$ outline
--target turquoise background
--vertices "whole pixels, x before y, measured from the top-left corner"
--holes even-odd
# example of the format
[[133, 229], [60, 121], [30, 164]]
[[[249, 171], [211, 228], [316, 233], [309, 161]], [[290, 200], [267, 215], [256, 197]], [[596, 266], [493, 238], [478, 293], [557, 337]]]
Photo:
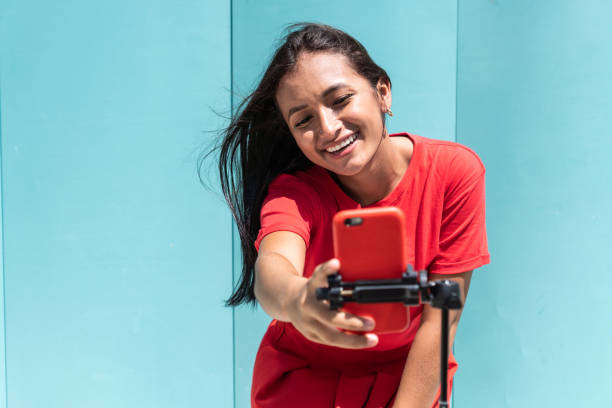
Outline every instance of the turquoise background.
[[610, 113], [612, 109], [612, 24], [612, 3], [604, 1], [459, 1], [458, 23], [457, 140], [477, 150], [487, 167], [487, 223], [492, 264], [476, 273], [456, 344], [457, 357], [461, 362], [455, 397], [457, 407], [483, 407], [491, 405], [514, 407], [579, 407], [608, 405], [610, 395], [603, 389], [612, 383], [612, 357], [609, 352], [612, 273], [610, 258], [612, 239], [612, 182]]
[[230, 3], [110, 1], [97, 2], [6, 0], [2, 3], [1, 99], [3, 250], [6, 374], [3, 404], [11, 408], [156, 407], [208, 406], [211, 400], [219, 406], [232, 406], [233, 359], [232, 311], [221, 302], [231, 288], [231, 219], [217, 192], [204, 190], [196, 178], [196, 160], [203, 145], [211, 142], [210, 132], [225, 122], [209, 109], [209, 105], [230, 111]]
[[283, 27], [290, 22], [314, 20], [336, 25], [360, 39], [393, 80], [393, 116], [389, 128], [462, 143], [476, 150], [487, 166], [487, 220], [492, 264], [476, 271], [454, 347], [460, 365], [453, 397], [455, 407], [572, 407], [606, 403], [603, 387], [612, 383], [609, 353], [612, 267], [606, 262], [612, 242], [610, 132], [612, 81], [612, 5], [606, 1], [498, 0], [420, 1], [185, 1], [123, 2], [4, 0], [0, 5], [0, 96], [2, 305], [0, 341], [0, 407], [247, 407], [253, 357], [268, 319], [259, 309], [222, 307], [240, 265], [231, 218], [216, 187], [213, 159], [206, 161], [207, 190], [198, 183], [195, 165], [200, 152], [212, 144], [230, 111], [257, 81]]

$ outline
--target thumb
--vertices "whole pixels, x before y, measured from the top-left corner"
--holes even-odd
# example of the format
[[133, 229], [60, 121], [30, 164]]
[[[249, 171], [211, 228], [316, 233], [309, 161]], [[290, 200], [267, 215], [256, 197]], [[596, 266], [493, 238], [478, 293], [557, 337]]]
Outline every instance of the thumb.
[[340, 261], [335, 258], [331, 259], [318, 265], [313, 272], [312, 279], [320, 284], [327, 284], [327, 276], [335, 274], [339, 272], [340, 268]]

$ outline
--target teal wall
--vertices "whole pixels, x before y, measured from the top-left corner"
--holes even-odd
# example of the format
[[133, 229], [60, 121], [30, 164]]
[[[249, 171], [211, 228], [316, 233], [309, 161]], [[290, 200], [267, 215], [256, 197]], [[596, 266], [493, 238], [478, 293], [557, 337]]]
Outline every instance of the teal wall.
[[454, 349], [461, 364], [453, 397], [455, 408], [497, 405], [511, 407], [551, 406], [570, 407], [604, 403], [603, 385], [612, 383], [605, 340], [611, 333], [606, 312], [612, 310], [610, 266], [604, 262], [610, 248], [612, 225], [608, 202], [612, 199], [609, 116], [612, 91], [611, 7], [607, 1], [399, 1], [215, 1], [95, 2], [4, 0], [0, 5], [0, 117], [2, 241], [0, 337], [0, 407], [247, 407], [254, 354], [269, 319], [260, 310], [243, 307], [231, 311], [221, 305], [240, 266], [231, 220], [215, 186], [214, 161], [207, 162], [211, 190], [198, 185], [194, 162], [224, 123], [223, 116], [254, 86], [285, 23], [313, 20], [339, 26], [360, 39], [392, 77], [395, 115], [389, 122], [391, 131], [409, 131], [436, 138], [459, 141], [477, 150], [487, 167], [487, 217], [492, 264], [476, 272]]
[[487, 218], [492, 264], [476, 275], [455, 350], [462, 361], [455, 398], [457, 407], [503, 406], [508, 407], [576, 407], [608, 405], [609, 397], [602, 387], [612, 384], [609, 349], [612, 273], [610, 264], [612, 221], [610, 207], [612, 184], [610, 113], [612, 109], [612, 24], [612, 5], [609, 1], [459, 1], [457, 109], [457, 141], [473, 146], [487, 166]]
[[202, 145], [211, 142], [211, 131], [224, 123], [209, 107], [230, 111], [230, 5], [226, 2], [206, 4], [200, 1], [164, 2], [4, 0], [1, 4], [1, 103], [3, 240], [6, 352], [6, 405], [12, 408], [159, 407], [232, 406], [232, 312], [222, 306], [222, 299], [231, 289], [231, 219], [217, 193], [206, 191], [198, 184], [195, 164]]

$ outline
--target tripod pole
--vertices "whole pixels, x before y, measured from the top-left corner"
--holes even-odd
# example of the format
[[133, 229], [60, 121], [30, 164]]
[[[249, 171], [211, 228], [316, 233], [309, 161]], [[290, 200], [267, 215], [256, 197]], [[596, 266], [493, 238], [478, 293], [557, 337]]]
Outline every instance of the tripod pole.
[[441, 344], [441, 392], [439, 403], [439, 408], [448, 408], [447, 383], [449, 351], [448, 353], [449, 335], [449, 312], [448, 308], [442, 308]]

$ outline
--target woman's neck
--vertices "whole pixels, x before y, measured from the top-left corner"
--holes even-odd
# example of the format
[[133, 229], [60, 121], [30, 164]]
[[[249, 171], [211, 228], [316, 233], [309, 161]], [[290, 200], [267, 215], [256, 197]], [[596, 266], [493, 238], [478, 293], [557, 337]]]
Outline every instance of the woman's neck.
[[346, 193], [348, 195], [363, 206], [372, 204], [382, 199], [387, 196], [397, 187], [406, 171], [412, 157], [413, 149], [413, 143], [408, 137], [393, 137], [385, 136], [382, 140], [378, 149], [368, 165], [358, 174], [351, 176], [347, 176], [335, 175], [337, 181]]

